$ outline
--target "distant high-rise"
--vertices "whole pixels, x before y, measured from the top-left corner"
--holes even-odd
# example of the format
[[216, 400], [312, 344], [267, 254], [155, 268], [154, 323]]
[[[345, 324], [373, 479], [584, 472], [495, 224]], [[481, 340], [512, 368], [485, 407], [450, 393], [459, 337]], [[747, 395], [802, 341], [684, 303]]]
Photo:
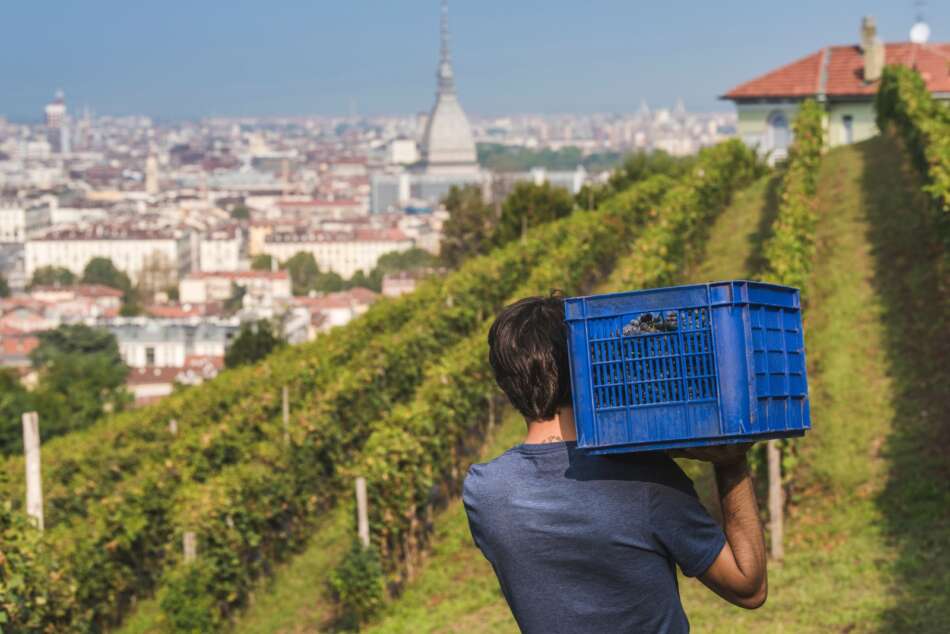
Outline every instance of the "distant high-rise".
[[61, 90], [56, 92], [54, 100], [45, 107], [47, 138], [51, 146], [54, 153], [67, 154], [70, 152], [70, 146], [68, 118], [63, 92]]
[[441, 174], [476, 173], [478, 169], [476, 148], [471, 127], [456, 94], [454, 75], [450, 56], [448, 22], [448, 7], [447, 0], [442, 0], [441, 9], [441, 41], [440, 60], [437, 73], [438, 87], [435, 104], [428, 119], [422, 143], [422, 158], [427, 174]]
[[157, 157], [154, 152], [150, 150], [145, 165], [145, 176], [144, 180], [145, 190], [148, 195], [156, 195], [160, 192], [159, 179], [159, 167]]

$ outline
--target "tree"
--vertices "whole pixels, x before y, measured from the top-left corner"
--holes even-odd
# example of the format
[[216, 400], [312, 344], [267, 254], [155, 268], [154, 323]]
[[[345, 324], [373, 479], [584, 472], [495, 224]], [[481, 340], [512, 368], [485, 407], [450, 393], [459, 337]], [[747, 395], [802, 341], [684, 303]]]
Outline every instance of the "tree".
[[315, 290], [322, 293], [337, 292], [349, 288], [352, 284], [349, 285], [337, 272], [329, 271], [325, 273], [321, 272], [318, 276]]
[[596, 209], [604, 200], [614, 193], [624, 190], [636, 182], [658, 174], [664, 174], [675, 178], [685, 173], [694, 162], [694, 157], [675, 157], [661, 150], [655, 150], [651, 152], [638, 151], [627, 155], [622, 164], [615, 170], [606, 183], [600, 184], [586, 183], [575, 196], [577, 206], [586, 210]]
[[115, 365], [121, 365], [122, 361], [116, 339], [109, 331], [80, 324], [58, 326], [56, 329], [39, 333], [39, 345], [29, 354], [34, 367], [41, 368], [53, 362], [61, 356], [74, 354], [82, 356], [102, 355]]
[[313, 255], [307, 252], [298, 252], [283, 264], [283, 268], [287, 270], [291, 278], [292, 288], [293, 295], [306, 295], [312, 290], [316, 290], [318, 285], [320, 274], [319, 268]]
[[564, 188], [553, 186], [549, 183], [538, 185], [531, 183], [518, 183], [502, 205], [502, 213], [495, 234], [495, 244], [501, 245], [518, 238], [528, 229], [569, 215], [574, 207], [574, 201], [570, 193]]
[[103, 257], [94, 257], [89, 261], [84, 269], [81, 282], [85, 284], [98, 284], [119, 290], [123, 292], [123, 303], [120, 313], [124, 316], [133, 316], [141, 313], [140, 292], [133, 285], [128, 275], [116, 267], [111, 259]]
[[246, 295], [247, 290], [245, 286], [239, 285], [232, 281], [231, 286], [231, 292], [229, 298], [223, 303], [223, 309], [226, 314], [232, 315], [242, 309], [244, 296]]
[[456, 268], [465, 260], [474, 255], [485, 253], [492, 248], [492, 236], [495, 226], [495, 218], [492, 208], [483, 201], [481, 190], [477, 185], [467, 185], [463, 187], [453, 186], [443, 202], [450, 215], [443, 228], [443, 235], [440, 247], [440, 257], [443, 263], [452, 268]]
[[226, 367], [231, 368], [250, 363], [254, 363], [266, 357], [276, 348], [284, 344], [279, 334], [275, 333], [270, 321], [266, 320], [259, 320], [252, 322], [247, 322], [242, 325], [238, 334], [226, 351], [224, 360]]
[[22, 436], [21, 417], [24, 412], [35, 410], [36, 407], [32, 396], [21, 383], [13, 370], [5, 368], [0, 368], [0, 454], [8, 454], [22, 452]]
[[[142, 314], [141, 295], [140, 287], [131, 286], [127, 292], [123, 296], [123, 302], [120, 311], [120, 315], [125, 316], [134, 316]], [[169, 287], [174, 289], [175, 298], [177, 298], [177, 287]], [[170, 294], [169, 298], [174, 300]]]
[[246, 205], [242, 204], [238, 204], [233, 207], [230, 212], [230, 218], [237, 220], [246, 220], [250, 219], [250, 209]]
[[40, 342], [30, 355], [33, 366], [39, 370], [40, 379], [33, 396], [42, 420], [44, 439], [86, 427], [108, 412], [121, 410], [130, 404], [131, 399], [124, 386], [128, 370], [121, 357], [115, 337], [107, 331], [82, 325], [65, 325], [39, 335]]
[[165, 252], [154, 250], [143, 258], [142, 267], [138, 277], [138, 294], [150, 297], [168, 287], [177, 284], [178, 266]]
[[378, 260], [375, 268], [385, 275], [395, 273], [436, 267], [439, 263], [439, 258], [428, 251], [414, 246], [413, 248], [403, 251], [395, 251], [388, 253], [382, 255]]
[[270, 254], [256, 254], [251, 261], [251, 269], [257, 271], [272, 271], [274, 260]]
[[37, 268], [34, 272], [29, 286], [32, 288], [38, 286], [70, 286], [74, 284], [76, 280], [75, 276], [70, 270], [63, 267], [53, 266], [46, 266]]
[[374, 268], [368, 276], [361, 270], [357, 270], [350, 279], [347, 284], [348, 288], [360, 287], [375, 291], [380, 293], [382, 284], [382, 273], [379, 268]]
[[649, 153], [642, 151], [635, 152], [627, 156], [622, 165], [611, 176], [608, 182], [611, 189], [616, 192], [625, 189], [634, 183], [657, 174], [663, 174], [673, 177], [679, 176], [689, 169], [695, 160], [694, 157], [675, 157], [661, 150], [655, 150]]
[[87, 264], [84, 269], [81, 280], [85, 284], [97, 284], [107, 286], [127, 293], [132, 287], [132, 285], [128, 275], [116, 268], [111, 259], [103, 257], [93, 257]]
[[0, 273], [0, 298], [9, 297], [10, 293], [10, 289], [7, 281], [5, 277]]

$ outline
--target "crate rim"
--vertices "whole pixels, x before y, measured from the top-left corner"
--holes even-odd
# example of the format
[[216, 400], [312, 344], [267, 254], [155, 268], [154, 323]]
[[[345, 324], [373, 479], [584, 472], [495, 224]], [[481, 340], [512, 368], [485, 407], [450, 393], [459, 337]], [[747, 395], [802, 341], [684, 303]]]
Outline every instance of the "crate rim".
[[[758, 286], [790, 291], [800, 294], [801, 290], [797, 287], [761, 281], [744, 279], [732, 279], [680, 285], [648, 288], [633, 290], [567, 297], [563, 299], [565, 304], [569, 302], [574, 303], [589, 299], [598, 299], [621, 296], [628, 297], [634, 295], [640, 295], [668, 289], [678, 289], [703, 288], [708, 289], [713, 286], [728, 284], [752, 284]], [[579, 316], [577, 317], [565, 317], [564, 322], [587, 320], [589, 316]]]

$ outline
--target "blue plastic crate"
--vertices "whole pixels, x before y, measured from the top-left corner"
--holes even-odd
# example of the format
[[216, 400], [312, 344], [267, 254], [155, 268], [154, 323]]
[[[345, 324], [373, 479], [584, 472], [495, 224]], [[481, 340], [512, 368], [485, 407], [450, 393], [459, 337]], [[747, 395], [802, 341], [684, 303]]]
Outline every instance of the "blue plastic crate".
[[799, 291], [795, 288], [748, 281], [721, 282], [566, 299], [565, 306], [575, 418], [579, 446], [595, 453], [633, 452], [729, 443], [802, 435], [810, 426], [805, 356]]

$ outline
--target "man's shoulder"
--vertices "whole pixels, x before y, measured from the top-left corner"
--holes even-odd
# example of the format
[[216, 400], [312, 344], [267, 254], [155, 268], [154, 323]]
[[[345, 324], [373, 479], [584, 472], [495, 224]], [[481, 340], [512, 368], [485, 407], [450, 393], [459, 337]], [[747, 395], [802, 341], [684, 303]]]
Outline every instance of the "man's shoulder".
[[491, 460], [483, 463], [475, 463], [470, 466], [463, 483], [463, 495], [468, 496], [484, 493], [509, 480], [509, 476], [518, 458], [515, 446]]

